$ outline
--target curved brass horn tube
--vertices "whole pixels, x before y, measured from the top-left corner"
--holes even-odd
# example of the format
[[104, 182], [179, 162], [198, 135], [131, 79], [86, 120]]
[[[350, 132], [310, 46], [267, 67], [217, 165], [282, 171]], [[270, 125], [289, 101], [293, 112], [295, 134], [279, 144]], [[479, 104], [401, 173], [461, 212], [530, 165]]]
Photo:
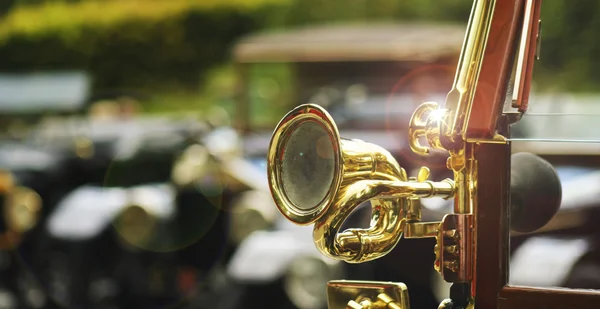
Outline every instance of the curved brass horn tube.
[[[315, 223], [313, 235], [316, 246], [322, 253], [332, 258], [344, 260], [350, 263], [361, 263], [379, 258], [390, 252], [396, 245], [402, 236], [406, 222], [406, 212], [411, 202], [410, 197], [421, 197], [442, 196], [447, 198], [452, 196], [454, 192], [454, 186], [452, 180], [445, 180], [441, 182], [407, 182], [372, 180], [361, 180], [345, 187], [340, 191], [326, 213]], [[372, 220], [370, 229], [349, 229], [341, 233], [338, 233], [343, 223], [347, 218], [358, 206], [367, 201], [371, 201], [372, 207]]]
[[354, 181], [361, 179], [372, 179], [402, 181], [408, 178], [405, 170], [400, 166], [392, 155], [388, 151], [377, 145], [360, 140], [350, 139], [341, 139], [340, 142], [342, 151], [343, 169], [343, 183], [349, 180]]

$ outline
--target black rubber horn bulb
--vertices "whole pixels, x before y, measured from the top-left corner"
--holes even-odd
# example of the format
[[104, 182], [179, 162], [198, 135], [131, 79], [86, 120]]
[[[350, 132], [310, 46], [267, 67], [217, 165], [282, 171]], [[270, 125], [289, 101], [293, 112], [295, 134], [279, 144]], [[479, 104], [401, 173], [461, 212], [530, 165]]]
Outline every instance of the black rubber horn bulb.
[[556, 171], [549, 162], [534, 154], [533, 153], [516, 153], [511, 156], [511, 203], [510, 222], [511, 230], [516, 232], [527, 233], [532, 232], [539, 229], [548, 223], [554, 216], [557, 212], [560, 206], [562, 197], [562, 189], [560, 180]]

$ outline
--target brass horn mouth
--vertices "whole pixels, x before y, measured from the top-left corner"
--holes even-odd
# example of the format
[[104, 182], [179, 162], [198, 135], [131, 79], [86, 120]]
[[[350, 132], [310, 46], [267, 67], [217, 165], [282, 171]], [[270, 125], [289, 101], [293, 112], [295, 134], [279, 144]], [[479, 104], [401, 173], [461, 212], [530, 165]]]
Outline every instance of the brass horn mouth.
[[305, 225], [315, 222], [326, 212], [342, 182], [342, 175], [340, 168], [343, 159], [340, 150], [340, 136], [332, 118], [323, 108], [312, 104], [305, 104], [294, 109], [284, 116], [275, 129], [269, 148], [268, 157], [268, 166], [269, 184], [272, 195], [279, 210], [288, 220], [300, 225]]

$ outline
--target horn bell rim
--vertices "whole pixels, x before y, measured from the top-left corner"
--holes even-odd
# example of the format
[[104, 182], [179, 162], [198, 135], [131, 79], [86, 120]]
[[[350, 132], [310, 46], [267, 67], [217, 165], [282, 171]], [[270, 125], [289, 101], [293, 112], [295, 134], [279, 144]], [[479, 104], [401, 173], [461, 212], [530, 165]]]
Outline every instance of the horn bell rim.
[[[325, 214], [335, 198], [341, 184], [343, 176], [343, 161], [341, 148], [340, 135], [336, 125], [330, 114], [322, 107], [315, 104], [309, 103], [300, 105], [289, 112], [281, 119], [275, 129], [270, 142], [267, 161], [267, 167], [269, 186], [271, 194], [280, 213], [289, 220], [298, 225], [308, 225], [315, 222]], [[333, 167], [334, 167], [332, 182], [324, 198], [315, 206], [307, 210], [299, 207], [292, 202], [285, 192], [281, 175], [282, 173], [282, 165], [283, 149], [291, 135], [299, 126], [307, 121], [311, 121], [316, 123], [326, 130], [332, 143], [334, 153], [333, 157], [334, 161]]]

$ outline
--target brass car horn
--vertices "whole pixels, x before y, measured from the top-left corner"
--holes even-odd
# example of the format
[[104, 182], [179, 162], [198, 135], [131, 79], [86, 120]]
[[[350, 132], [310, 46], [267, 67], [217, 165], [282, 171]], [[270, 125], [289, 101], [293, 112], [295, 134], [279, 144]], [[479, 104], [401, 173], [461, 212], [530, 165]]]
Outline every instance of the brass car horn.
[[[284, 116], [274, 131], [268, 153], [268, 176], [271, 192], [278, 209], [286, 218], [299, 225], [314, 224], [313, 237], [318, 250], [328, 257], [354, 263], [370, 261], [384, 256], [394, 248], [401, 238], [436, 238], [434, 267], [447, 282], [455, 283], [457, 294], [441, 304], [440, 308], [465, 308], [475, 306], [475, 295], [471, 285], [475, 283], [478, 196], [480, 187], [477, 149], [484, 144], [500, 144], [509, 149], [507, 130], [497, 128], [507, 123], [502, 118], [502, 104], [508, 97], [505, 88], [518, 88], [517, 100], [511, 103], [519, 115], [525, 114], [533, 53], [532, 44], [539, 44], [538, 21], [533, 17], [539, 8], [534, 1], [521, 2], [515, 1], [475, 0], [472, 9], [453, 85], [443, 105], [428, 101], [417, 108], [409, 123], [409, 146], [414, 153], [426, 156], [432, 148], [448, 153], [447, 168], [453, 172], [453, 178], [440, 181], [429, 181], [429, 168], [423, 166], [416, 177], [409, 177], [390, 153], [378, 146], [362, 141], [341, 138], [334, 122], [325, 109], [313, 104], [300, 105]], [[408, 295], [404, 284], [354, 281], [335, 281], [328, 284], [328, 308], [409, 308]], [[454, 198], [454, 210], [438, 222], [421, 222], [420, 198], [431, 197]], [[357, 207], [370, 201], [372, 209], [370, 228], [339, 231], [345, 220]], [[514, 80], [514, 86], [505, 76], [511, 67], [519, 78]], [[428, 145], [420, 144], [426, 138]]]
[[[268, 170], [270, 187], [278, 209], [291, 221], [300, 225], [314, 223], [313, 237], [317, 247], [326, 256], [352, 263], [366, 262], [383, 256], [393, 249], [409, 225], [420, 217], [415, 198], [439, 196], [446, 198], [452, 197], [454, 190], [453, 181], [448, 179], [440, 182], [428, 181], [428, 168], [423, 168], [416, 179], [409, 179], [405, 171], [387, 151], [379, 146], [358, 140], [341, 139], [334, 122], [326, 110], [316, 105], [306, 104], [296, 108], [286, 115], [276, 128], [269, 151]], [[338, 233], [344, 221], [359, 205], [369, 201], [372, 207], [371, 227], [367, 229], [351, 229]], [[409, 233], [419, 228], [411, 227]]]

